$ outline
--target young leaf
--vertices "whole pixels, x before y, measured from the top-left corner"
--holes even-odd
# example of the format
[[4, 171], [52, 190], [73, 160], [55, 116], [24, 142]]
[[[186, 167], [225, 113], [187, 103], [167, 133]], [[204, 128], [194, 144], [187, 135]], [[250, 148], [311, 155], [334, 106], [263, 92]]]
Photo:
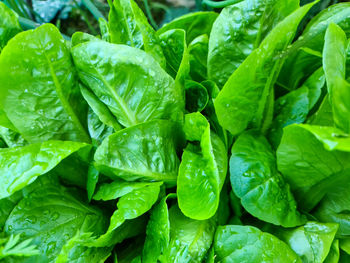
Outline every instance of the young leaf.
[[340, 27], [333, 23], [331, 23], [326, 31], [324, 48], [323, 53], [323, 66], [327, 82], [327, 87], [333, 112], [333, 117], [336, 127], [341, 129], [346, 133], [350, 134], [350, 84], [346, 80], [346, 65], [348, 42], [345, 32]]
[[153, 28], [149, 24], [145, 16], [142, 11], [134, 1], [135, 0], [112, 0], [107, 0], [110, 6], [109, 21], [109, 26], [111, 43], [120, 44], [124, 44], [141, 49], [153, 56], [155, 60], [159, 63], [161, 67], [165, 68], [165, 60], [161, 46], [159, 44], [159, 40]]
[[184, 215], [193, 219], [202, 220], [210, 218], [216, 213], [219, 203], [221, 190], [226, 177], [227, 167], [227, 151], [225, 146], [217, 135], [210, 131], [210, 125], [203, 115], [199, 113], [193, 113], [185, 116], [185, 123], [184, 128], [187, 140], [192, 141], [200, 141], [199, 145], [192, 144], [188, 144], [184, 151], [179, 169], [179, 174], [177, 180], [177, 191], [179, 206]]

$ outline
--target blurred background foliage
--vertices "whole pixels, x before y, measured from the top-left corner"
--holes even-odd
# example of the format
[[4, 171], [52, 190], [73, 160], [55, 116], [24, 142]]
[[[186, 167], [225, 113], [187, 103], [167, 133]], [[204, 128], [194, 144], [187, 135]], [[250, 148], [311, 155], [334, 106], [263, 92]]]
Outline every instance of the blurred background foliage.
[[[50, 22], [56, 25], [67, 38], [77, 31], [81, 31], [96, 35], [99, 33], [98, 26], [98, 17], [108, 18], [109, 5], [106, 0], [1, 0], [19, 15], [21, 24], [24, 29], [30, 29], [39, 26], [40, 24]], [[212, 10], [220, 11], [225, 6], [242, 1], [243, 0], [135, 0], [144, 11], [153, 27], [158, 28], [177, 17], [190, 12]], [[339, 2], [346, 2], [339, 0], [321, 0], [313, 9], [302, 24], [300, 29], [317, 13], [332, 4]], [[312, 1], [314, 0], [301, 0], [301, 5]]]

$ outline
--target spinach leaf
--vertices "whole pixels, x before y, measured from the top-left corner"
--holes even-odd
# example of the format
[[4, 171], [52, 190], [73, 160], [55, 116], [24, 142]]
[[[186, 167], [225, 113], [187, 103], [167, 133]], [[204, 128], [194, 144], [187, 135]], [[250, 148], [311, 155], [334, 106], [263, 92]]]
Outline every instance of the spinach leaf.
[[225, 180], [227, 169], [227, 151], [225, 146], [219, 137], [214, 133], [210, 131], [210, 125], [203, 115], [199, 113], [193, 113], [185, 116], [185, 120], [184, 129], [187, 141], [199, 141], [199, 144], [191, 143], [186, 147], [182, 156], [182, 160], [179, 169], [179, 174], [177, 180], [177, 191], [179, 206], [184, 215], [193, 219], [202, 220], [210, 218], [216, 213], [219, 203], [221, 190]]
[[177, 205], [173, 205], [168, 212], [168, 207], [166, 201], [168, 197], [174, 197], [171, 195], [164, 198], [152, 209], [150, 220], [147, 227], [147, 234], [144, 249], [142, 255], [142, 262], [157, 262], [157, 260], [161, 262], [201, 262], [209, 249], [214, 237], [216, 222], [215, 217], [207, 220], [195, 220], [185, 217], [181, 212]]
[[350, 213], [349, 215], [350, 207], [349, 188], [348, 177], [347, 179], [337, 185], [332, 191], [328, 191], [327, 193], [313, 212], [313, 214], [319, 221], [324, 222], [333, 222], [339, 224], [339, 229], [336, 235], [341, 238], [350, 238]]
[[249, 213], [263, 221], [286, 227], [291, 227], [303, 224], [307, 220], [296, 209], [297, 205], [287, 183], [285, 182], [283, 177], [278, 173], [274, 153], [265, 137], [255, 132], [249, 131], [239, 136], [232, 148], [232, 155], [230, 161], [231, 186], [234, 192], [241, 200], [242, 205]]
[[321, 104], [316, 112], [309, 118], [308, 123], [313, 125], [324, 126], [330, 126], [330, 127], [334, 126], [334, 122], [333, 115], [332, 107], [329, 101], [329, 98], [328, 93], [324, 98]]
[[324, 259], [324, 263], [338, 263], [339, 261], [340, 256], [339, 245], [339, 240], [337, 239], [335, 239], [332, 244], [329, 252], [325, 260]]
[[208, 65], [208, 75], [210, 79], [215, 81], [220, 87], [224, 86], [231, 75], [250, 54], [254, 49], [258, 48], [261, 42], [278, 23], [299, 7], [299, 1], [294, 0], [290, 1], [282, 0], [283, 1], [273, 0], [245, 0], [233, 5], [225, 7], [221, 12], [214, 24], [210, 35]]
[[[121, 130], [122, 128], [118, 122], [117, 123], [116, 119], [105, 105], [88, 89], [82, 85], [79, 87], [84, 98], [87, 102], [93, 111], [97, 116], [102, 123], [112, 128], [116, 131]], [[90, 110], [88, 114], [91, 114]]]
[[104, 200], [104, 201], [116, 199], [121, 197], [133, 191], [150, 185], [154, 185], [156, 183], [144, 182], [130, 182], [116, 179], [111, 183], [106, 183], [101, 185], [93, 197], [94, 200]]
[[139, 179], [145, 181], [162, 181], [173, 184], [176, 180], [179, 162], [176, 152], [175, 124], [168, 121], [151, 121], [128, 128], [124, 129], [113, 134], [103, 141], [96, 151], [94, 159], [96, 168], [103, 173], [113, 178], [120, 178], [129, 181], [133, 181]]
[[191, 78], [196, 81], [198, 82], [205, 81], [207, 78], [207, 70], [208, 50], [209, 40], [208, 35], [204, 34], [197, 37], [190, 43], [188, 48], [189, 52], [190, 74]]
[[314, 126], [303, 124], [293, 124], [285, 128], [281, 142], [277, 150], [277, 158], [278, 170], [282, 173], [286, 180], [290, 185], [299, 205], [304, 209], [309, 211], [322, 199], [324, 195], [347, 178], [350, 156], [349, 151], [349, 138], [345, 137], [337, 130], [330, 127]]
[[302, 81], [318, 68], [322, 65], [322, 51], [324, 43], [324, 38], [326, 30], [330, 23], [336, 23], [346, 31], [349, 37], [350, 31], [349, 21], [350, 15], [350, 3], [338, 3], [329, 7], [321, 12], [312, 19], [307, 26], [300, 37], [293, 44], [287, 52], [286, 61], [281, 71], [278, 82], [289, 89], [295, 89], [299, 84]]
[[177, 120], [181, 119], [184, 107], [183, 100], [183, 93], [175, 85], [174, 81], [155, 61], [152, 57], [143, 51], [138, 49], [121, 45], [110, 44], [102, 41], [85, 42], [77, 46], [72, 49], [72, 53], [75, 64], [78, 70], [81, 81], [94, 92], [94, 93], [109, 109], [116, 117], [118, 122], [124, 126], [127, 127], [153, 119], [170, 119]]
[[204, 86], [197, 82], [190, 80], [186, 80], [185, 83], [185, 91], [186, 109], [189, 113], [196, 112], [201, 112], [207, 105], [209, 100], [209, 96], [207, 90]]
[[271, 234], [262, 232], [257, 228], [250, 226], [226, 225], [228, 226], [219, 226], [216, 231], [214, 243], [215, 259], [216, 262], [230, 262], [234, 263], [243, 262], [248, 262], [257, 263], [262, 261], [269, 262], [302, 262], [301, 260], [289, 246]]
[[136, 189], [129, 193], [121, 197], [118, 201], [117, 206], [117, 210], [113, 214], [110, 220], [110, 224], [106, 233], [105, 233], [96, 239], [90, 242], [89, 246], [97, 247], [101, 247], [110, 246], [118, 242], [116, 238], [119, 234], [118, 229], [126, 220], [130, 220], [139, 217], [148, 211], [156, 203], [160, 191], [160, 187], [161, 183], [153, 183], [142, 188]]
[[304, 262], [324, 262], [326, 258], [329, 253], [334, 241], [335, 235], [338, 229], [338, 225], [333, 223], [327, 223], [311, 222], [311, 221], [306, 224], [295, 229], [281, 229], [277, 230], [276, 235], [283, 241], [290, 246], [301, 259]]
[[227, 129], [232, 135], [236, 135], [240, 133], [249, 126], [260, 128], [262, 125], [265, 106], [269, 94], [273, 93], [272, 89], [277, 75], [283, 62], [279, 57], [280, 53], [284, 51], [292, 40], [299, 23], [304, 16], [313, 5], [313, 3], [304, 6], [298, 9], [279, 23], [262, 42], [259, 47], [251, 53], [231, 76], [215, 100], [215, 110], [217, 114], [219, 122], [223, 128]]
[[64, 159], [73, 153], [86, 146], [85, 143], [57, 141], [49, 141], [41, 143], [37, 143], [22, 147], [19, 147], [0, 149], [0, 172], [2, 176], [0, 178], [0, 183], [2, 187], [0, 191], [0, 199], [7, 197], [31, 183], [39, 176], [44, 174], [50, 171]]
[[86, 113], [86, 108], [81, 97], [77, 84], [77, 79], [69, 51], [57, 28], [49, 24], [45, 24], [37, 29], [19, 33], [3, 50], [0, 57], [0, 91], [2, 95], [0, 99], [0, 106], [5, 112], [9, 119], [24, 138], [31, 143], [40, 142], [52, 139], [88, 142], [91, 141], [85, 129], [86, 123], [85, 119]]
[[10, 39], [16, 35], [18, 33], [22, 31], [22, 30], [19, 23], [17, 14], [14, 12], [9, 8], [2, 2], [0, 4], [0, 15], [1, 19], [0, 24], [0, 53]]
[[279, 144], [283, 133], [284, 127], [294, 123], [303, 123], [306, 119], [309, 113], [315, 105], [320, 98], [322, 89], [325, 83], [325, 79], [322, 67], [311, 75], [299, 89], [290, 92], [283, 96], [279, 98], [275, 101], [274, 109], [275, 115], [270, 129], [269, 138], [276, 149]]
[[183, 94], [185, 93], [185, 82], [189, 77], [189, 55], [187, 46], [186, 41], [186, 32], [181, 29], [173, 29], [160, 34], [159, 37], [161, 42], [160, 43], [163, 49], [164, 54], [167, 61], [166, 64], [166, 69], [167, 73], [175, 79], [176, 89]]
[[15, 147], [18, 146], [23, 146], [29, 143], [17, 132], [7, 128], [0, 126], [0, 136], [9, 148]]
[[69, 240], [67, 242], [62, 248], [55, 261], [55, 263], [64, 263], [68, 262], [77, 263], [83, 262], [90, 263], [94, 263], [98, 262], [100, 263], [104, 262], [109, 257], [111, 253], [111, 247], [101, 248], [88, 247], [84, 246], [92, 239], [92, 233], [82, 233], [78, 230], [76, 234]]
[[340, 27], [333, 23], [331, 23], [326, 31], [324, 48], [323, 53], [323, 65], [326, 78], [329, 97], [332, 106], [334, 122], [337, 127], [348, 133], [350, 132], [350, 93], [350, 85], [346, 80], [346, 64], [348, 41], [344, 32]]
[[159, 63], [161, 67], [165, 68], [165, 59], [157, 36], [153, 28], [149, 24], [143, 12], [133, 0], [112, 0], [107, 0], [110, 6], [109, 21], [109, 30], [111, 43], [120, 44], [124, 44], [141, 49], [153, 56], [155, 60]]
[[66, 189], [48, 185], [47, 187], [39, 188], [18, 203], [11, 213], [5, 224], [5, 232], [8, 234], [15, 234], [22, 233], [23, 238], [33, 238], [33, 244], [38, 245], [38, 249], [51, 260], [55, 259], [65, 244], [75, 235], [78, 230], [82, 232], [92, 232], [95, 234], [99, 234], [105, 230], [106, 219], [99, 210], [94, 207], [86, 205], [80, 201]]

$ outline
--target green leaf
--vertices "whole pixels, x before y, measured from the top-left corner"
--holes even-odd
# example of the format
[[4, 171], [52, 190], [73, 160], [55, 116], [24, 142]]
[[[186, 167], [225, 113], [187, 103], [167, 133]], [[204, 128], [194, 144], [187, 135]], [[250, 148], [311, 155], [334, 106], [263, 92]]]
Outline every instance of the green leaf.
[[181, 29], [185, 30], [186, 34], [186, 39], [187, 43], [191, 43], [195, 38], [201, 35], [205, 34], [209, 36], [211, 30], [214, 22], [218, 16], [218, 14], [214, 12], [196, 12], [194, 13], [190, 13], [177, 18], [166, 24], [156, 32], [159, 35], [169, 30], [174, 29]]
[[347, 177], [340, 183], [335, 187], [329, 191], [321, 201], [313, 212], [313, 214], [319, 221], [324, 222], [331, 222], [339, 224], [339, 229], [336, 235], [341, 238], [350, 238], [350, 193], [349, 189], [350, 185], [348, 181], [348, 173], [346, 173]]
[[332, 244], [329, 252], [326, 259], [325, 258], [324, 263], [338, 263], [339, 261], [340, 256], [339, 245], [339, 240], [337, 239], [335, 239]]
[[188, 141], [199, 141], [199, 145], [190, 143], [185, 149], [183, 154], [181, 163], [179, 169], [179, 174], [177, 180], [177, 191], [179, 206], [184, 215], [193, 219], [202, 220], [210, 218], [216, 213], [219, 203], [221, 190], [226, 177], [227, 167], [227, 151], [225, 146], [219, 137], [214, 133], [210, 131], [210, 125], [203, 115], [199, 113], [192, 113], [185, 116], [184, 130]]
[[20, 33], [3, 49], [0, 59], [0, 91], [2, 95], [0, 99], [0, 106], [5, 112], [9, 119], [24, 138], [31, 143], [40, 142], [52, 139], [89, 142], [90, 140], [85, 128], [86, 108], [81, 97], [77, 84], [78, 84], [70, 53], [64, 41], [57, 28], [50, 24], [45, 24], [37, 29]]
[[265, 262], [290, 262], [301, 263], [301, 260], [289, 246], [271, 234], [265, 233], [254, 227], [250, 226], [226, 225], [228, 226], [219, 226], [216, 231], [214, 243], [215, 257], [215, 262], [235, 263], [244, 262], [259, 263], [263, 260]]
[[80, 90], [84, 98], [87, 102], [96, 115], [97, 115], [101, 122], [111, 127], [116, 131], [117, 131], [123, 128], [120, 125], [116, 120], [116, 119], [105, 105], [95, 96], [93, 92], [92, 92], [84, 86], [80, 84]]
[[111, 36], [108, 22], [103, 18], [101, 17], [100, 16], [99, 21], [98, 19], [101, 35], [102, 40], [106, 41], [107, 42], [111, 42]]
[[280, 239], [288, 244], [302, 260], [304, 262], [311, 262], [320, 263], [324, 262], [331, 249], [338, 228], [338, 224], [329, 223], [309, 222], [303, 226], [299, 227], [295, 229], [281, 229], [277, 230], [276, 234]]
[[350, 27], [349, 23], [350, 19], [350, 3], [338, 3], [329, 7], [321, 12], [312, 19], [307, 26], [300, 37], [295, 41], [286, 54], [288, 55], [285, 63], [281, 71], [278, 81], [281, 84], [291, 90], [299, 86], [300, 83], [322, 65], [322, 51], [324, 43], [324, 38], [326, 30], [330, 23], [336, 23], [346, 31], [349, 37]]
[[199, 82], [203, 81], [207, 79], [207, 68], [208, 52], [208, 48], [209, 40], [208, 35], [204, 34], [197, 37], [189, 44], [188, 48], [189, 52], [190, 74], [191, 78], [196, 81]]
[[205, 220], [195, 220], [184, 216], [178, 206], [174, 205], [169, 210], [170, 234], [170, 242], [161, 259], [165, 259], [160, 262], [168, 262], [199, 263], [203, 260], [211, 246], [214, 236], [217, 223], [215, 217]]
[[[92, 144], [96, 146], [100, 145], [104, 139], [115, 132], [115, 130], [110, 126], [103, 123], [97, 114], [90, 108], [89, 107], [88, 114], [88, 129], [90, 136], [92, 140]], [[116, 130], [120, 130], [120, 127], [119, 129]]]
[[100, 39], [96, 37], [87, 33], [81, 32], [76, 32], [72, 35], [71, 42], [72, 47], [73, 47], [79, 44], [91, 41], [97, 41]]
[[141, 124], [119, 131], [105, 139], [98, 148], [95, 154], [95, 165], [98, 170], [112, 178], [120, 178], [129, 181], [140, 179], [144, 181], [164, 181], [173, 184], [176, 180], [179, 161], [175, 151], [176, 143], [175, 125], [168, 121], [152, 121]]
[[[281, 142], [277, 150], [277, 159], [278, 169], [283, 175], [290, 186], [300, 206], [307, 211], [311, 210], [322, 198], [324, 194], [330, 191], [344, 180], [346, 180], [350, 162], [349, 143], [350, 139], [337, 130], [330, 127], [314, 126], [303, 124], [293, 124], [285, 128]], [[346, 150], [346, 152], [341, 151]]]
[[65, 158], [85, 146], [87, 144], [75, 142], [53, 141], [49, 141], [41, 143], [37, 143], [22, 147], [0, 149], [0, 172], [2, 176], [0, 178], [0, 183], [2, 187], [0, 191], [0, 199], [7, 197], [31, 183], [39, 176], [49, 172]]
[[196, 112], [201, 112], [207, 105], [209, 101], [209, 96], [207, 90], [204, 86], [197, 82], [190, 80], [186, 80], [185, 83], [185, 93], [186, 109], [189, 113]]
[[18, 19], [18, 15], [9, 8], [2, 2], [0, 2], [0, 18], [1, 16], [0, 25], [0, 53], [10, 39], [13, 37], [18, 33], [22, 31]]
[[74, 236], [69, 240], [67, 242], [62, 248], [55, 261], [55, 263], [65, 263], [67, 262], [78, 263], [82, 262], [87, 263], [103, 263], [110, 256], [111, 252], [111, 247], [101, 248], [86, 247], [85, 245], [92, 240], [91, 233], [82, 233], [78, 230], [75, 236]]
[[[0, 245], [0, 259], [13, 256], [20, 257], [28, 257], [39, 254], [39, 250], [37, 250], [36, 245], [31, 245], [32, 241], [32, 239], [27, 239], [21, 242], [20, 241], [20, 234], [18, 235], [10, 235], [10, 236], [4, 245]], [[0, 244], [4, 241], [0, 239]]]
[[58, 255], [64, 245], [75, 235], [78, 230], [82, 232], [92, 232], [97, 235], [104, 231], [107, 220], [98, 209], [87, 205], [80, 201], [67, 190], [61, 187], [56, 187], [50, 185], [37, 189], [28, 196], [21, 200], [13, 210], [6, 222], [5, 231], [8, 234], [16, 234], [21, 233], [25, 239], [33, 239], [32, 243], [38, 246], [39, 252], [46, 256], [52, 261]]
[[326, 95], [323, 100], [317, 111], [309, 118], [308, 123], [313, 125], [326, 126], [334, 126], [334, 121], [333, 116], [332, 107], [329, 101], [329, 97], [330, 96]]
[[181, 120], [184, 108], [182, 91], [176, 87], [174, 81], [155, 61], [151, 56], [140, 50], [122, 45], [111, 44], [101, 41], [85, 42], [77, 46], [72, 49], [72, 54], [82, 82], [93, 91], [96, 96], [102, 101], [117, 118], [119, 123], [127, 127], [153, 119], [166, 119]]
[[315, 105], [320, 98], [322, 89], [325, 83], [325, 79], [324, 74], [322, 68], [320, 68], [311, 75], [299, 89], [290, 92], [283, 96], [279, 98], [275, 101], [275, 110], [274, 108], [275, 115], [271, 127], [269, 138], [275, 148], [279, 145], [283, 132], [284, 127], [294, 123], [303, 123], [306, 119], [310, 111]]
[[23, 146], [29, 143], [17, 132], [13, 130], [0, 126], [0, 136], [4, 141], [9, 148], [20, 146]]
[[157, 36], [153, 28], [149, 24], [143, 12], [133, 0], [113, 0], [107, 0], [110, 6], [109, 21], [109, 26], [111, 43], [120, 44], [124, 44], [141, 49], [153, 56], [155, 60], [159, 63], [161, 67], [165, 68], [165, 59]]
[[166, 202], [168, 198], [168, 196], [160, 200], [160, 202], [151, 209], [149, 222], [147, 223], [146, 238], [142, 253], [142, 262], [147, 263], [152, 263], [156, 262], [160, 255], [165, 251], [169, 244], [170, 240], [170, 227], [168, 207]]
[[296, 209], [297, 205], [291, 192], [288, 184], [285, 182], [283, 177], [278, 173], [274, 153], [265, 137], [256, 132], [252, 132], [248, 131], [239, 136], [232, 148], [232, 155], [230, 161], [231, 186], [234, 192], [241, 200], [242, 205], [249, 213], [263, 221], [286, 227], [292, 227], [300, 225], [306, 222], [306, 218], [299, 213]]
[[115, 180], [111, 183], [106, 183], [101, 185], [98, 189], [93, 197], [94, 200], [102, 200], [104, 201], [116, 199], [121, 197], [135, 190], [143, 188], [150, 185], [154, 185], [156, 183], [144, 182], [131, 182], [125, 181], [118, 179], [113, 179]]
[[299, 1], [295, 0], [290, 1], [286, 0], [244, 0], [232, 5], [225, 7], [221, 12], [214, 24], [210, 36], [209, 44], [208, 67], [208, 75], [210, 79], [215, 81], [220, 87], [224, 86], [230, 76], [250, 54], [253, 50], [257, 48], [261, 42], [278, 23], [299, 7]]
[[91, 242], [88, 246], [101, 247], [110, 246], [118, 242], [116, 238], [119, 235], [118, 228], [123, 225], [124, 222], [139, 217], [151, 209], [158, 199], [160, 188], [161, 183], [153, 183], [142, 188], [136, 189], [129, 193], [121, 197], [118, 201], [117, 206], [117, 210], [113, 214], [110, 220], [110, 224], [108, 228], [107, 232]]
[[166, 70], [170, 76], [175, 79], [176, 78], [183, 60], [186, 55], [184, 54], [187, 52], [187, 48], [185, 36], [185, 31], [181, 29], [174, 29], [165, 32], [159, 35], [160, 43], [163, 49], [164, 54], [166, 59]]
[[185, 94], [185, 82], [189, 77], [189, 72], [190, 68], [189, 61], [189, 55], [187, 46], [186, 41], [186, 32], [181, 29], [173, 29], [163, 33], [159, 35], [160, 41], [166, 60], [166, 69], [167, 73], [175, 79], [176, 90], [180, 90], [182, 94]]
[[326, 78], [330, 102], [332, 106], [334, 122], [336, 126], [341, 129], [346, 133], [350, 133], [350, 85], [346, 80], [346, 65], [348, 41], [345, 32], [340, 27], [333, 23], [331, 23], [326, 31], [324, 48], [323, 53], [323, 66]]
[[269, 94], [273, 92], [272, 89], [277, 75], [284, 60], [278, 57], [287, 47], [292, 40], [298, 25], [301, 20], [314, 3], [304, 6], [298, 9], [278, 24], [262, 42], [259, 47], [251, 53], [231, 76], [215, 100], [215, 109], [218, 117], [219, 123], [233, 135], [239, 134], [249, 126], [260, 128], [262, 124], [265, 105]]

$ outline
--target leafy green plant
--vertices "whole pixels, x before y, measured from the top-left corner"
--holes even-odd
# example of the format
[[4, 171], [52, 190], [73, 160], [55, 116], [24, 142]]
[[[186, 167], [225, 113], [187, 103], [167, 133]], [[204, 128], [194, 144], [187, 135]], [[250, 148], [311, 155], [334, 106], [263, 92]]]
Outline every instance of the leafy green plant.
[[22, 9], [11, 9], [0, 3], [0, 261], [6, 263], [18, 262], [95, 263], [105, 262], [140, 263], [290, 262], [325, 263], [348, 262], [350, 250], [350, 134], [349, 36], [350, 28], [349, 3], [341, 3], [328, 6], [331, 1], [315, 2], [256, 0], [197, 1], [197, 8], [202, 4], [219, 11], [200, 11], [181, 16], [158, 28], [151, 14], [152, 3], [144, 0], [146, 16], [134, 0], [109, 0], [110, 12], [107, 20], [89, 1], [82, 1], [98, 20], [100, 35], [76, 31], [70, 39], [65, 39], [54, 24], [44, 24], [33, 30], [22, 30], [18, 15], [25, 16]]

